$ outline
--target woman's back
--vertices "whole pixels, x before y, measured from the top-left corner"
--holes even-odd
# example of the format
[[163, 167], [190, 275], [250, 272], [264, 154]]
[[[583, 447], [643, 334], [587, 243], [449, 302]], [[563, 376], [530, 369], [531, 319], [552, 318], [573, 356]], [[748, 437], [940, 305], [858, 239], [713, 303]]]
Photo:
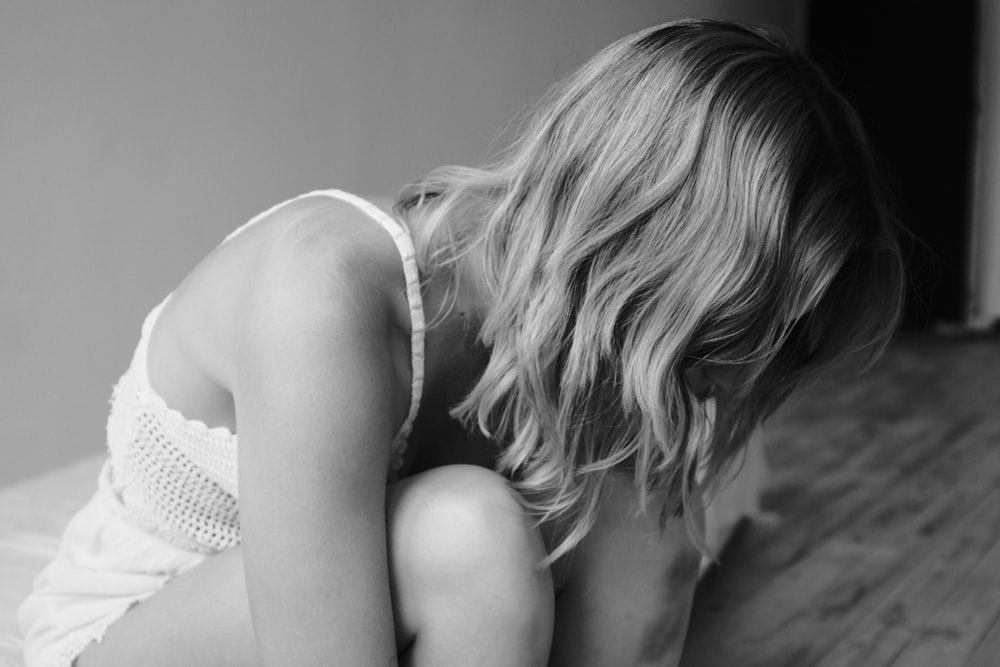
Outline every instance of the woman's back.
[[[131, 366], [116, 385], [108, 425], [110, 461], [102, 476], [131, 520], [180, 547], [211, 553], [235, 546], [240, 540], [238, 500], [236, 407], [233, 400], [234, 380], [241, 364], [239, 339], [251, 314], [256, 296], [264, 281], [280, 280], [296, 264], [294, 280], [329, 281], [330, 266], [348, 267], [364, 287], [352, 294], [387, 321], [377, 345], [390, 353], [397, 380], [394, 401], [383, 409], [398, 431], [409, 429], [408, 413], [418, 405], [423, 359], [415, 359], [411, 349], [422, 352], [422, 305], [407, 292], [408, 279], [417, 280], [407, 233], [379, 209], [364, 211], [339, 192], [300, 197], [262, 214], [232, 235], [195, 268], [179, 287], [148, 315]], [[324, 302], [304, 302], [293, 316], [306, 322], [324, 310]], [[401, 432], [396, 451], [401, 455], [406, 434]]]
[[[266, 257], [280, 244], [294, 246], [304, 262], [317, 262], [316, 271], [322, 273], [322, 262], [350, 261], [355, 269], [366, 273], [366, 281], [372, 288], [365, 298], [383, 300], [382, 306], [390, 310], [397, 326], [386, 343], [409, 346], [410, 312], [402, 261], [390, 235], [366, 213], [349, 202], [324, 194], [313, 194], [280, 205], [248, 223], [207, 256], [183, 281], [166, 300], [149, 339], [147, 366], [150, 383], [167, 404], [189, 419], [237, 432], [232, 396], [234, 337], [239, 335], [238, 323], [245, 316], [249, 291], [255, 288], [257, 277], [267, 270]], [[408, 375], [410, 362], [408, 352], [401, 360]]]

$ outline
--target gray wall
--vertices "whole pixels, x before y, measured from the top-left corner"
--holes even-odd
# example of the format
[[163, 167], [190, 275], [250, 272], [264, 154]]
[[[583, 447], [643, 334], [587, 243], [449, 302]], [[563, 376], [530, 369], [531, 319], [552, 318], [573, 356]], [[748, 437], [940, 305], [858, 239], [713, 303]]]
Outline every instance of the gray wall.
[[143, 315], [232, 228], [272, 203], [317, 187], [339, 187], [361, 193], [390, 194], [405, 181], [440, 163], [474, 163], [486, 155], [499, 129], [534, 100], [556, 78], [613, 39], [644, 26], [687, 14], [778, 24], [795, 34], [805, 17], [797, 0], [660, 1], [620, 0], [300, 0], [277, 3], [249, 0], [173, 3], [144, 0], [60, 2], [11, 1], [0, 5], [0, 407], [0, 485], [101, 450], [109, 390], [130, 359]]

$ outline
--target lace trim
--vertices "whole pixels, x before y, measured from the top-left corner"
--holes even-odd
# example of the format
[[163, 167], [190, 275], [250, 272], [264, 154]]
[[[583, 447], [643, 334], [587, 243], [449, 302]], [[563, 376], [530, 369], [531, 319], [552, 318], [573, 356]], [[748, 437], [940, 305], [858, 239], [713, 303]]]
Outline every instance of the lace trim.
[[137, 363], [136, 370], [141, 389], [151, 404], [177, 422], [183, 422], [185, 427], [197, 431], [199, 435], [216, 440], [235, 443], [237, 436], [226, 426], [209, 426], [203, 421], [187, 417], [178, 410], [170, 407], [166, 402], [152, 387], [148, 375], [148, 345], [152, 329], [162, 310], [172, 297], [172, 292], [158, 304], [148, 315], [143, 324], [139, 343], [136, 352]]
[[55, 653], [54, 660], [44, 667], [75, 667], [75, 661], [91, 643], [102, 643], [105, 635], [112, 625], [122, 618], [125, 614], [135, 606], [162, 589], [166, 582], [166, 580], [155, 589], [138, 599], [130, 600], [114, 611], [101, 618], [98, 622], [93, 623], [85, 632], [77, 632], [65, 638]]

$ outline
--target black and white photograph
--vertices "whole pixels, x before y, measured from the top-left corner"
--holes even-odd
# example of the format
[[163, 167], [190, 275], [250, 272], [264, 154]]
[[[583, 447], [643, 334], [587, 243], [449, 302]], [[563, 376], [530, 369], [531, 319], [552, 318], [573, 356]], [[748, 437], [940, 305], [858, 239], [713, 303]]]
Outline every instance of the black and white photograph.
[[1000, 2], [919, 3], [889, 0], [102, 0], [0, 1], [0, 667], [1000, 667]]

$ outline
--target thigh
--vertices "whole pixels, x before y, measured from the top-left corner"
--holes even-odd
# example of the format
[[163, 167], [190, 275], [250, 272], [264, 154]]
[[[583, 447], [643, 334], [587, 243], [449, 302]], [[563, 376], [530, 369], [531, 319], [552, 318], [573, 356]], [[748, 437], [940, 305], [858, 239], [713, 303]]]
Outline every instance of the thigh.
[[450, 465], [434, 469], [389, 492], [390, 563], [397, 646], [412, 647], [403, 664], [438, 665], [531, 665], [545, 663], [538, 656], [549, 652], [554, 610], [554, 592], [550, 568], [540, 566], [546, 555], [543, 537], [504, 478], [490, 470], [467, 465]]
[[[245, 582], [242, 549], [237, 547], [214, 556], [167, 583], [160, 591], [131, 609], [108, 629], [102, 642], [89, 645], [75, 662], [76, 667], [112, 667], [141, 664], [153, 667], [235, 665], [259, 665]], [[470, 507], [495, 500], [502, 512], [518, 518], [520, 511], [511, 491], [507, 496], [497, 475], [468, 466], [445, 466], [390, 484], [387, 500], [388, 536], [390, 547], [390, 572], [398, 650], [406, 649], [420, 630], [427, 605], [422, 598], [431, 596], [435, 588], [425, 578], [438, 576], [451, 554], [437, 549], [442, 545], [442, 530], [447, 532], [454, 516], [439, 509], [456, 507], [453, 500], [471, 497]], [[545, 555], [537, 532], [524, 517], [513, 519], [524, 533], [524, 543], [534, 545], [523, 557], [538, 560]], [[429, 562], [428, 553], [439, 562]], [[482, 563], [482, 572], [490, 566]]]
[[112, 667], [141, 664], [157, 667], [200, 665], [255, 665], [259, 663], [247, 599], [241, 547], [237, 547], [207, 559], [197, 566], [170, 581], [158, 592], [148, 599], [136, 605], [108, 629], [102, 641], [88, 646], [74, 663], [75, 667]]

